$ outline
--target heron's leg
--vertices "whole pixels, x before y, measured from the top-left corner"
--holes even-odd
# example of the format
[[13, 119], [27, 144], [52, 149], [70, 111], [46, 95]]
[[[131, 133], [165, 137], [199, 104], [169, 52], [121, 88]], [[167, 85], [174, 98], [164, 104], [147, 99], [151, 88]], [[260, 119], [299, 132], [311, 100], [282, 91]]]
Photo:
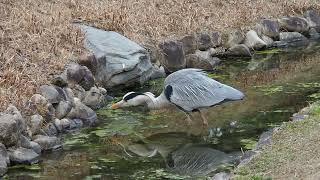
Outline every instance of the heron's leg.
[[208, 126], [208, 122], [206, 118], [203, 113], [202, 113], [200, 109], [198, 109], [198, 111], [200, 115], [203, 122], [203, 125]]

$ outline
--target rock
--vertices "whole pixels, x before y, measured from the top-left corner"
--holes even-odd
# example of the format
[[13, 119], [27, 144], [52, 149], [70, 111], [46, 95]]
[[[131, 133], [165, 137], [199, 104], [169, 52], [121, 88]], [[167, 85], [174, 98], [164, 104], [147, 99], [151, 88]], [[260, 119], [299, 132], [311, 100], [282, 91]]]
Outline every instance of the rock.
[[83, 101], [85, 97], [86, 94], [85, 89], [84, 90], [81, 86], [77, 85], [76, 86], [75, 85], [73, 89], [74, 97], [75, 97], [79, 99], [81, 101]]
[[184, 37], [180, 40], [179, 41], [182, 45], [183, 50], [186, 55], [188, 54], [192, 54], [196, 51], [197, 47], [197, 44], [196, 39], [194, 35], [188, 35]]
[[222, 38], [220, 32], [214, 32], [213, 31], [211, 40], [212, 44], [212, 47], [216, 47], [221, 46], [222, 40]]
[[0, 159], [4, 160], [6, 163], [6, 164], [10, 164], [10, 160], [9, 155], [8, 156], [7, 150], [4, 144], [0, 143]]
[[211, 48], [210, 50], [211, 52], [211, 56], [220, 56], [224, 54], [225, 54], [226, 50], [224, 47], [219, 47], [215, 48]]
[[279, 24], [277, 20], [265, 19], [263, 20], [262, 20], [261, 24], [262, 30], [262, 34], [263, 34], [274, 39], [278, 39], [279, 38], [280, 28]]
[[320, 32], [320, 15], [316, 12], [318, 11], [313, 10], [309, 10], [304, 13], [304, 17], [305, 17], [310, 27], [310, 28], [314, 28], [317, 32]]
[[209, 35], [206, 33], [200, 33], [197, 38], [198, 45], [198, 49], [202, 51], [208, 50], [209, 48], [213, 47], [213, 43], [212, 43], [210, 35]]
[[308, 39], [303, 35], [297, 32], [281, 32], [280, 35], [280, 41], [290, 42], [299, 41], [303, 41]]
[[0, 178], [7, 172], [8, 166], [10, 163], [9, 155], [8, 154], [6, 148], [3, 144], [0, 143]]
[[39, 133], [41, 128], [43, 124], [43, 118], [42, 116], [37, 114], [38, 115], [35, 115], [31, 116], [30, 125], [30, 129], [33, 135], [37, 134]]
[[11, 114], [16, 122], [19, 130], [19, 132], [24, 133], [26, 132], [27, 128], [27, 126], [25, 120], [22, 116], [20, 112], [15, 106], [11, 105], [9, 105], [7, 109], [4, 112], [4, 113], [9, 114]]
[[51, 103], [47, 103], [49, 102], [43, 96], [38, 94], [34, 94], [31, 98], [29, 102], [29, 109], [31, 109], [33, 114], [38, 114], [45, 118], [48, 122], [54, 119], [55, 114], [55, 110]]
[[88, 90], [93, 86], [95, 82], [94, 77], [92, 73], [86, 66], [82, 66], [75, 62], [70, 62], [67, 66], [65, 71], [64, 73], [67, 78], [68, 83], [72, 86], [78, 84], [86, 90]]
[[62, 99], [61, 95], [59, 93], [54, 86], [45, 85], [41, 85], [43, 86], [40, 86], [40, 94], [47, 99], [48, 102], [52, 104], [59, 103]]
[[79, 99], [75, 98], [74, 103], [75, 101], [75, 105], [67, 116], [70, 119], [79, 119], [83, 120], [85, 124], [89, 124], [90, 125], [94, 124], [98, 121], [96, 113], [90, 108], [81, 102]]
[[106, 95], [107, 95], [107, 90], [106, 89], [102, 87], [98, 87], [99, 90], [101, 94]]
[[239, 30], [232, 30], [228, 35], [226, 44], [225, 45], [226, 48], [230, 48], [235, 46], [236, 45], [240, 44], [244, 41], [244, 37], [243, 33]]
[[299, 32], [303, 33], [304, 32], [308, 32], [309, 28], [309, 26], [306, 19], [298, 17], [285, 17], [287, 18], [282, 18], [278, 20], [279, 24], [281, 29], [284, 29], [288, 31], [295, 32]]
[[251, 57], [252, 55], [249, 48], [246, 45], [242, 44], [238, 44], [240, 45], [235, 45], [229, 49], [226, 53], [227, 55], [232, 56], [238, 56], [247, 57]]
[[250, 151], [246, 151], [240, 159], [240, 162], [238, 166], [242, 166], [246, 164], [251, 161], [254, 156], [258, 154], [256, 151], [248, 150]]
[[216, 174], [210, 179], [213, 180], [227, 180], [231, 179], [231, 174], [229, 173], [223, 172], [221, 172]]
[[37, 143], [33, 141], [30, 142], [31, 149], [33, 149], [36, 153], [40, 155], [42, 150], [41, 146]]
[[251, 30], [247, 32], [246, 37], [244, 43], [247, 47], [251, 49], [258, 50], [263, 48], [266, 47], [267, 44], [260, 38], [254, 30]]
[[319, 34], [315, 28], [310, 28], [309, 33], [310, 39], [319, 39], [320, 37], [320, 32]]
[[68, 101], [60, 101], [58, 105], [55, 108], [55, 117], [59, 119], [61, 119], [65, 117], [71, 110], [72, 108], [72, 103]]
[[83, 66], [81, 67], [83, 68], [85, 73], [84, 74], [84, 75], [82, 79], [79, 83], [79, 85], [81, 85], [85, 90], [89, 90], [90, 88], [94, 86], [95, 82], [95, 81], [94, 77], [92, 73], [87, 67]]
[[58, 133], [58, 131], [53, 123], [48, 123], [44, 129], [43, 129], [46, 135], [49, 136], [56, 136]]
[[54, 120], [54, 125], [56, 129], [58, 132], [62, 132], [63, 128], [61, 122], [61, 120], [57, 119]]
[[20, 148], [13, 150], [9, 150], [8, 155], [9, 153], [10, 160], [12, 163], [17, 164], [33, 164], [38, 162], [39, 160], [39, 154], [38, 154], [31, 149], [21, 148]]
[[31, 149], [31, 146], [30, 141], [31, 143], [30, 139], [22, 135], [20, 137], [20, 146], [24, 148]]
[[70, 127], [71, 122], [67, 119], [61, 119], [60, 122], [61, 125], [63, 130], [69, 129]]
[[85, 97], [83, 101], [83, 103], [93, 109], [97, 109], [101, 107], [105, 102], [105, 97], [100, 91], [97, 87], [93, 87], [89, 90], [91, 91], [87, 91]]
[[66, 101], [72, 102], [73, 104], [74, 94], [71, 88], [67, 87], [66, 87], [64, 88], [63, 89], [64, 93], [66, 97]]
[[53, 137], [38, 135], [34, 141], [34, 142], [38, 143], [41, 147], [42, 150], [54, 150], [60, 148], [62, 147], [60, 146], [62, 146], [60, 141], [57, 137]]
[[77, 129], [82, 127], [83, 125], [83, 123], [81, 119], [74, 119], [70, 120], [70, 129]]
[[15, 120], [14, 116], [11, 114], [4, 114], [0, 115], [0, 143], [1, 143], [8, 147], [16, 145], [19, 139], [20, 135], [20, 130], [18, 126], [18, 124]]
[[91, 53], [89, 54], [86, 53], [84, 54], [79, 57], [77, 63], [78, 61], [79, 65], [87, 67], [92, 73], [93, 74], [97, 73], [96, 72], [97, 66], [97, 61], [96, 57], [92, 54]]
[[163, 65], [166, 70], [166, 71], [171, 72], [176, 71], [182, 69], [186, 67], [186, 63], [185, 56], [181, 43], [174, 41], [167, 41], [160, 44], [159, 45], [159, 46], [163, 53], [165, 58], [162, 59], [161, 65]]
[[206, 70], [213, 70], [216, 64], [217, 65], [220, 61], [220, 59], [215, 57], [212, 57], [210, 53], [210, 51], [201, 51], [197, 50], [195, 54], [190, 54], [186, 56], [187, 63], [187, 67], [190, 68], [198, 68]]
[[103, 87], [108, 88], [121, 85], [124, 86], [128, 86], [132, 85], [136, 83], [143, 83], [150, 79], [150, 76], [153, 71], [153, 69], [148, 52], [138, 44], [115, 32], [111, 31], [106, 31], [99, 29], [83, 25], [78, 25], [85, 33], [85, 45], [88, 50], [93, 52], [94, 55], [97, 62], [95, 72], [95, 78], [98, 83], [103, 85]]
[[261, 39], [265, 42], [267, 47], [271, 46], [273, 43], [274, 42], [273, 39], [265, 35], [262, 35]]
[[66, 87], [68, 84], [66, 76], [62, 75], [57, 75], [56, 77], [55, 75], [51, 82], [51, 84], [52, 84], [58, 87]]
[[8, 169], [8, 167], [6, 166], [8, 166], [6, 162], [2, 159], [1, 158], [0, 156], [0, 177], [1, 177], [7, 173]]

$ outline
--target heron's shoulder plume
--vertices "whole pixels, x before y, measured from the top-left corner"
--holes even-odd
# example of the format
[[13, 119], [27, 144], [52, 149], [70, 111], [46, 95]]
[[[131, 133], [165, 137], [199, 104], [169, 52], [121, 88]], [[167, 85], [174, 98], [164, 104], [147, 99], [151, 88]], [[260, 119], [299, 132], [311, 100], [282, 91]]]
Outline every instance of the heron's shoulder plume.
[[124, 94], [123, 100], [127, 101], [134, 98], [135, 97], [139, 95], [144, 95], [144, 94], [136, 92], [131, 92], [127, 93], [125, 96]]

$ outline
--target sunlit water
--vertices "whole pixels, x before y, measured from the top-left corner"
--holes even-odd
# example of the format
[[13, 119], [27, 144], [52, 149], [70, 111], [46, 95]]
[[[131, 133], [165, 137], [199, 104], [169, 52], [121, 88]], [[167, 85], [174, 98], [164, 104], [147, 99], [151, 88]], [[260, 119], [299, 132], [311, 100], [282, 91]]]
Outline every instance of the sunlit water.
[[[38, 164], [30, 166], [17, 166], [11, 167], [6, 178], [12, 178], [31, 179], [36, 178], [51, 179], [180, 179], [197, 177], [204, 178], [220, 171], [228, 171], [236, 164], [241, 152], [253, 148], [261, 133], [269, 129], [277, 126], [284, 121], [290, 121], [291, 115], [309, 103], [320, 98], [319, 88], [320, 84], [320, 60], [319, 45], [314, 44], [296, 48], [286, 48], [278, 50], [271, 50], [260, 52], [251, 59], [225, 59], [210, 76], [222, 82], [242, 90], [246, 95], [245, 99], [241, 101], [228, 103], [208, 109], [204, 113], [209, 120], [209, 128], [204, 128], [198, 114], [193, 114], [193, 125], [189, 128], [184, 120], [185, 116], [181, 112], [172, 110], [148, 111], [144, 108], [137, 108], [118, 110], [111, 110], [107, 107], [98, 112], [101, 122], [97, 127], [86, 128], [64, 136], [64, 150], [48, 153], [42, 156], [42, 161]], [[138, 91], [148, 90], [156, 94], [160, 94], [162, 80], [149, 82], [147, 86], [134, 89]], [[117, 92], [115, 96], [121, 96], [126, 92]]]

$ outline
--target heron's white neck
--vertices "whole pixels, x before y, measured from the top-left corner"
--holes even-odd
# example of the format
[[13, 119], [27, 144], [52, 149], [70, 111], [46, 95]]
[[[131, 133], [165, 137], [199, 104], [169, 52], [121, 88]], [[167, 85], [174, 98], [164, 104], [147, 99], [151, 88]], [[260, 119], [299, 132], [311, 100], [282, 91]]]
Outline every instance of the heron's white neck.
[[164, 94], [159, 95], [161, 96], [155, 97], [153, 95], [145, 94], [149, 97], [147, 98], [146, 99], [146, 103], [149, 109], [160, 109], [169, 107], [171, 104], [167, 99]]

